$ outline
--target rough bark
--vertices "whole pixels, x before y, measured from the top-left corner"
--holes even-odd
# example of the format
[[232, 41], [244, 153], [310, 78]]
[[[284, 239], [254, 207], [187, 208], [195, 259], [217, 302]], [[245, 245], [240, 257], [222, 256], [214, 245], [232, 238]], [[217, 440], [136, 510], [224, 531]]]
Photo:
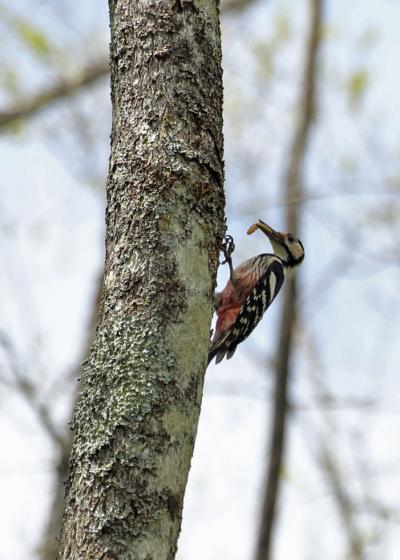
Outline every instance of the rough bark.
[[196, 432], [209, 342], [212, 302], [219, 248], [223, 234], [222, 83], [219, 21], [217, 4], [212, 0], [110, 0], [111, 42], [111, 74], [113, 115], [112, 144], [107, 190], [105, 275], [98, 328], [90, 356], [83, 368], [82, 391], [74, 416], [75, 437], [59, 555], [59, 559], [171, 560], [175, 555], [184, 494]]
[[[289, 386], [291, 371], [291, 359], [293, 351], [293, 337], [297, 311], [297, 285], [295, 275], [287, 279], [276, 354], [275, 379], [275, 391], [272, 414], [272, 423], [268, 453], [268, 460], [257, 545], [255, 553], [255, 560], [270, 560], [272, 553], [272, 541], [276, 519], [276, 510], [279, 497], [281, 470], [285, 449], [289, 402]], [[302, 199], [302, 175], [314, 114], [317, 77], [317, 62], [322, 14], [322, 0], [309, 0], [310, 12], [308, 36], [306, 41], [303, 80], [298, 103], [298, 116], [289, 153], [288, 163], [284, 179], [285, 198], [289, 202], [286, 206], [286, 230], [299, 235], [299, 205], [289, 204], [290, 200]]]

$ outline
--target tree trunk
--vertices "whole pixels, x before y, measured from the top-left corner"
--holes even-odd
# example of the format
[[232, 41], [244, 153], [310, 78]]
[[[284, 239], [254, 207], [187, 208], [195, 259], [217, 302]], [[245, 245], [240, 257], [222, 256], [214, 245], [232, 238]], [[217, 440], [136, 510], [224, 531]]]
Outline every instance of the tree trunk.
[[223, 233], [222, 82], [218, 8], [214, 0], [110, 0], [111, 38], [111, 73], [113, 112], [112, 143], [107, 192], [105, 273], [99, 323], [92, 350], [82, 372], [82, 391], [74, 416], [75, 441], [73, 447], [59, 557], [66, 560], [83, 559], [172, 559], [175, 555], [184, 494], [196, 432], [209, 343], [211, 313], [218, 254]]

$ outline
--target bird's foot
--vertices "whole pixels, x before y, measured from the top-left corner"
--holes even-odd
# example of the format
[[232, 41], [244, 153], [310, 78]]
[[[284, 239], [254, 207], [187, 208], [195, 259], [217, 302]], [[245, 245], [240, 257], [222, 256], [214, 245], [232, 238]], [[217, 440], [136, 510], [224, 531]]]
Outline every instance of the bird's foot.
[[233, 271], [232, 258], [231, 256], [235, 249], [235, 246], [233, 238], [229, 235], [226, 235], [222, 243], [221, 252], [224, 254], [225, 260], [219, 263], [222, 265], [228, 263], [229, 268], [230, 272], [230, 277], [233, 282]]
[[219, 263], [222, 265], [231, 262], [231, 256], [235, 249], [235, 246], [233, 238], [229, 235], [226, 235], [222, 243], [221, 250], [225, 258], [225, 260]]

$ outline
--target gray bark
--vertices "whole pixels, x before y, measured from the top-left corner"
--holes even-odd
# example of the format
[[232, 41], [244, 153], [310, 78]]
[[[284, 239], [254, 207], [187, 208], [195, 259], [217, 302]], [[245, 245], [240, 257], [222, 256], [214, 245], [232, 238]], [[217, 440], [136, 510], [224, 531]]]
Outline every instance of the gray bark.
[[220, 242], [223, 236], [222, 83], [218, 6], [214, 0], [110, 0], [111, 40], [111, 71], [113, 116], [112, 143], [107, 192], [105, 274], [98, 329], [90, 355], [82, 370], [82, 391], [74, 416], [75, 437], [59, 555], [59, 559], [172, 559], [175, 555], [184, 494], [196, 432], [209, 342], [212, 301]]

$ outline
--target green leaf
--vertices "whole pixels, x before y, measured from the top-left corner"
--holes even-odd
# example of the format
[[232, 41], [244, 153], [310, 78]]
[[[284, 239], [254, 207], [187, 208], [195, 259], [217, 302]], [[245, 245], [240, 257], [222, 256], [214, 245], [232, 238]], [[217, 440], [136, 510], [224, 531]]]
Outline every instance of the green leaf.
[[290, 39], [292, 33], [290, 20], [288, 14], [282, 10], [278, 15], [276, 19], [275, 32], [275, 41], [280, 44], [284, 43]]
[[268, 81], [272, 79], [275, 72], [276, 58], [282, 50], [285, 45], [287, 45], [292, 35], [292, 29], [289, 15], [284, 11], [280, 11], [275, 18], [275, 23], [273, 32], [271, 37], [258, 40], [253, 43], [252, 50], [255, 56], [256, 61], [259, 67], [259, 74], [261, 78]]
[[23, 120], [21, 119], [14, 119], [12, 122], [8, 123], [5, 127], [6, 132], [11, 135], [18, 136], [23, 132]]
[[48, 55], [51, 51], [51, 47], [46, 35], [35, 27], [25, 22], [18, 22], [17, 30], [21, 38], [32, 51], [37, 55], [42, 57]]
[[359, 106], [365, 94], [367, 87], [369, 84], [369, 73], [367, 69], [360, 69], [353, 72], [348, 79], [347, 84], [348, 100], [351, 107], [355, 108]]
[[0, 83], [6, 92], [10, 94], [16, 94], [19, 90], [19, 79], [17, 74], [12, 68], [8, 68], [0, 74]]

